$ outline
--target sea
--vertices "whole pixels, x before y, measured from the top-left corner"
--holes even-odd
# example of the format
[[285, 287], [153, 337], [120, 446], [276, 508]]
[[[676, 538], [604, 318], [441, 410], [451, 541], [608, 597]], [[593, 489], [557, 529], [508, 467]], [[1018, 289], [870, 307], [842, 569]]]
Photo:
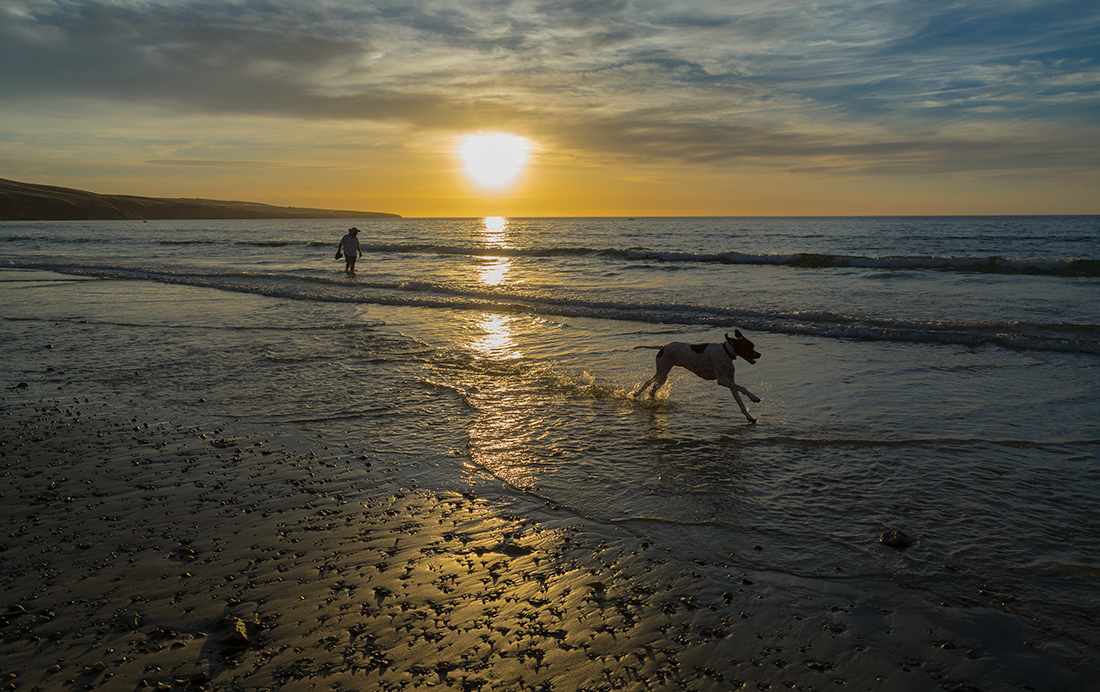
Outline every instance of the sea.
[[[685, 564], [723, 561], [747, 569], [846, 583], [885, 582], [948, 603], [1017, 613], [1054, 633], [1100, 648], [1100, 216], [699, 218], [534, 218], [0, 222], [1, 329], [4, 397], [108, 410], [121, 420], [159, 419], [284, 435], [305, 434], [408, 486], [540, 502], [585, 523], [645, 537]], [[759, 397], [748, 423], [727, 390], [678, 368], [657, 396], [635, 395], [654, 370], [655, 348], [669, 342], [716, 343], [737, 329], [754, 342], [762, 357], [754, 364], [736, 360], [736, 381]], [[364, 255], [351, 275], [333, 253], [349, 226], [358, 226]], [[884, 545], [888, 532], [902, 532], [909, 547]]]

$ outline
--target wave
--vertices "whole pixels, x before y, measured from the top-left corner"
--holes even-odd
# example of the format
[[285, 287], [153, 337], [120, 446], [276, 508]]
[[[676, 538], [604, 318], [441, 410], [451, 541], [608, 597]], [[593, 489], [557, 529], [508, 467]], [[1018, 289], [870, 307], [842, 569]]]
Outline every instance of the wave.
[[[590, 257], [594, 259], [627, 263], [756, 265], [815, 270], [845, 268], [887, 271], [938, 271], [988, 274], [1043, 275], [1061, 277], [1100, 277], [1100, 259], [1076, 258], [1016, 258], [996, 256], [974, 257], [942, 256], [871, 256], [807, 252], [777, 253], [672, 251], [641, 248], [546, 247], [519, 248], [423, 243], [365, 243], [361, 246], [365, 254], [429, 254], [492, 258], [565, 258]], [[236, 246], [266, 248], [335, 248], [335, 243], [329, 240], [235, 240], [212, 238], [193, 239], [165, 239], [154, 242], [166, 246]], [[0, 239], [12, 243], [44, 241], [45, 237], [32, 237], [25, 234], [13, 234]], [[99, 237], [66, 239], [66, 243], [100, 243], [109, 241]]]
[[[731, 252], [717, 253], [631, 249], [572, 247], [538, 248], [505, 248], [404, 243], [363, 245], [364, 254], [396, 254], [405, 253], [454, 255], [496, 258], [545, 257], [573, 257], [584, 256], [628, 262], [638, 262], [783, 266], [805, 269], [851, 268], [885, 270], [924, 270], [965, 272], [989, 274], [1019, 274], [1076, 277], [1100, 277], [1100, 260], [1074, 258], [1028, 259], [997, 257], [905, 256], [887, 257], [813, 253], [768, 254]], [[313, 245], [329, 246], [333, 243], [309, 243]]]
[[[806, 269], [852, 268], [886, 270], [928, 270], [968, 272], [990, 274], [1019, 274], [1082, 277], [1100, 277], [1100, 260], [1074, 258], [1060, 259], [1024, 259], [997, 257], [905, 256], [882, 257], [802, 252], [782, 254], [727, 252], [716, 253], [635, 249], [572, 247], [516, 248], [432, 244], [428, 243], [365, 243], [361, 246], [365, 254], [433, 254], [493, 258], [590, 257], [631, 262], [785, 266]], [[253, 241], [186, 240], [182, 241], [161, 241], [162, 244], [228, 244], [261, 247], [335, 247], [331, 241]]]
[[1100, 260], [1074, 259], [1014, 259], [998, 257], [975, 258], [926, 256], [880, 257], [810, 253], [776, 254], [655, 252], [633, 250], [601, 251], [601, 255], [619, 255], [626, 259], [662, 262], [679, 262], [785, 266], [808, 269], [851, 268], [886, 270], [922, 270], [955, 271], [990, 274], [1017, 274], [1100, 277]]
[[205, 239], [201, 240], [162, 240], [158, 241], [158, 244], [168, 246], [206, 245], [225, 245], [234, 244], [233, 241], [212, 239]]
[[1003, 439], [975, 437], [957, 437], [949, 438], [941, 437], [892, 439], [876, 438], [805, 438], [786, 436], [772, 436], [749, 440], [737, 440], [740, 446], [772, 446], [811, 449], [837, 448], [842, 449], [866, 449], [947, 448], [980, 447], [1039, 450], [1058, 450], [1082, 448], [1090, 449], [1100, 447], [1100, 439], [1085, 438], [1081, 439], [1035, 440]]
[[104, 278], [154, 281], [298, 300], [437, 308], [549, 316], [608, 319], [653, 324], [671, 324], [720, 329], [738, 328], [760, 332], [864, 341], [921, 343], [972, 347], [993, 346], [1028, 351], [1051, 351], [1100, 355], [1100, 325], [1057, 322], [994, 321], [980, 322], [887, 318], [818, 311], [757, 310], [698, 304], [606, 301], [568, 297], [524, 295], [487, 289], [456, 288], [425, 281], [357, 281], [353, 283], [334, 278], [277, 273], [174, 270], [133, 266], [69, 265], [30, 260], [0, 262], [0, 266], [51, 270], [67, 274]]

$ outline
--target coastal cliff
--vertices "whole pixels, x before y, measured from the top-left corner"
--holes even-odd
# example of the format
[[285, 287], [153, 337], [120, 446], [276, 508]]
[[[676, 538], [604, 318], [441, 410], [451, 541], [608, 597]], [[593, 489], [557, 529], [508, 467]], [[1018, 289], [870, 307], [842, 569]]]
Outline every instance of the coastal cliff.
[[181, 198], [157, 198], [122, 195], [105, 195], [74, 189], [21, 182], [0, 178], [0, 220], [116, 220], [139, 219], [282, 219], [305, 218], [401, 218], [396, 214], [377, 212], [286, 207], [250, 202]]

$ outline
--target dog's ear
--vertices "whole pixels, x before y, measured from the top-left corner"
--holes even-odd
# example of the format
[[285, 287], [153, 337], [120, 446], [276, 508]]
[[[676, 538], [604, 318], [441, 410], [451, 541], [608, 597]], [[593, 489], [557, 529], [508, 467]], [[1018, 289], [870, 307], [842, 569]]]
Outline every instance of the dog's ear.
[[739, 338], [744, 338], [740, 331], [735, 329], [735, 331], [734, 333], [736, 338], [741, 339]]

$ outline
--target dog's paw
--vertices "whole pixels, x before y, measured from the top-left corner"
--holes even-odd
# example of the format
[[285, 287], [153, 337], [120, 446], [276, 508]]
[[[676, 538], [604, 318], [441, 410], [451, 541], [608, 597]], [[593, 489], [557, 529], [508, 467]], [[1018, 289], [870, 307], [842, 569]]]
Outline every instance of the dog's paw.
[[760, 403], [762, 400], [754, 395], [750, 395], [750, 401], [753, 403]]

